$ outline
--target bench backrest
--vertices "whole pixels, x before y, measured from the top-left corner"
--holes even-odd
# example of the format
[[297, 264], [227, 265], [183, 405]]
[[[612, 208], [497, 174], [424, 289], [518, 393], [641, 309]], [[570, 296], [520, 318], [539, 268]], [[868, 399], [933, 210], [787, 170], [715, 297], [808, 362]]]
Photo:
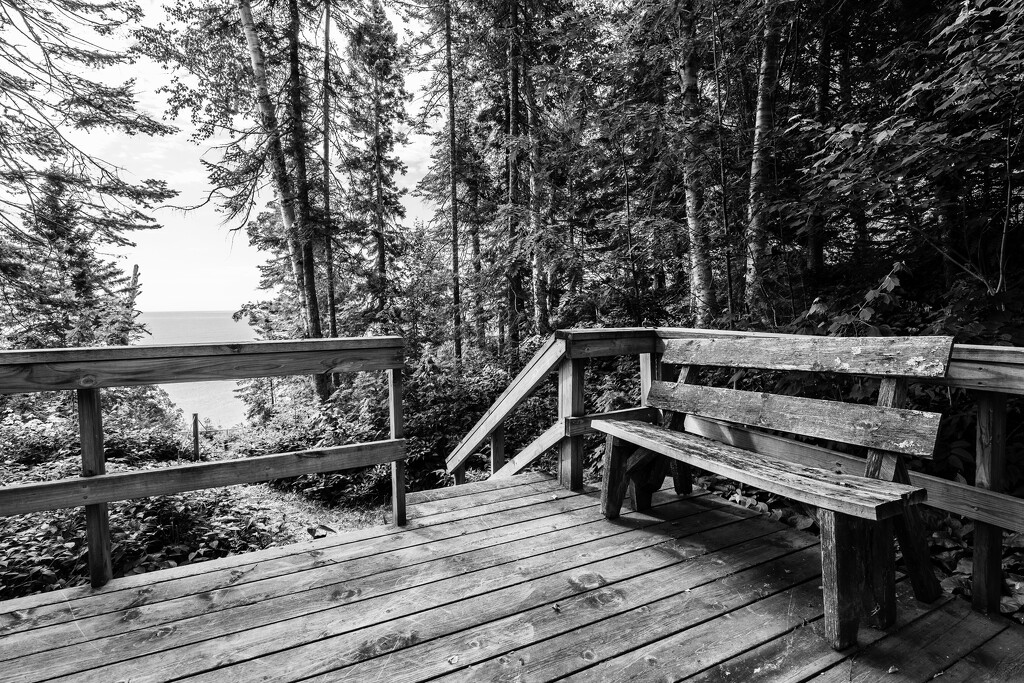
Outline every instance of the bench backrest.
[[[659, 381], [653, 382], [647, 398], [648, 405], [665, 410], [752, 427], [780, 431], [923, 458], [932, 457], [938, 434], [940, 413], [866, 405]], [[790, 337], [786, 338], [711, 338], [666, 340], [662, 362], [676, 365], [826, 372], [904, 379], [940, 378], [945, 375], [952, 349], [952, 337], [892, 337], [884, 338]]]

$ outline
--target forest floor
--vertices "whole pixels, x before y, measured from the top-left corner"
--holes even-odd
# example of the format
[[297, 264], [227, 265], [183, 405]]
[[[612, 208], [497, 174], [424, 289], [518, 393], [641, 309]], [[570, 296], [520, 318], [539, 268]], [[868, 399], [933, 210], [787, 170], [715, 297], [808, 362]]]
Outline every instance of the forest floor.
[[267, 484], [253, 484], [236, 487], [235, 498], [249, 509], [257, 510], [269, 519], [271, 527], [278, 530], [271, 545], [281, 545], [359, 529], [370, 526], [389, 523], [391, 511], [389, 505], [353, 505], [349, 504], [327, 505], [312, 500], [296, 492], [281, 491]]

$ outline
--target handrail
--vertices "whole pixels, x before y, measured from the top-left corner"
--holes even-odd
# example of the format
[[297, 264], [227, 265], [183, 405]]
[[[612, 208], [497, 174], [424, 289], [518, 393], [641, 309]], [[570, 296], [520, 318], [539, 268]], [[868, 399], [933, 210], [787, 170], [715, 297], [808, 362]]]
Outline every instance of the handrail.
[[[929, 506], [975, 519], [975, 606], [986, 611], [998, 609], [999, 595], [1002, 528], [1024, 532], [1024, 499], [1003, 493], [1005, 472], [1006, 394], [1024, 395], [1024, 348], [954, 344], [946, 377], [922, 380], [930, 384], [969, 389], [978, 401], [976, 480], [974, 485], [913, 474], [913, 481], [929, 490]], [[737, 338], [787, 338], [801, 335], [683, 328], [607, 328], [557, 331], [448, 458], [449, 471], [463, 465], [468, 457], [483, 444], [489, 434], [501, 435], [504, 423], [513, 409], [527, 399], [555, 367], [559, 367], [559, 416], [555, 423], [510, 460], [492, 458], [492, 476], [504, 477], [525, 469], [548, 449], [558, 444], [560, 479], [576, 481], [578, 474], [568, 478], [564, 471], [581, 450], [580, 436], [588, 431], [589, 417], [582, 414], [583, 383], [581, 366], [570, 367], [588, 358], [638, 354], [641, 358], [641, 384], [648, 386], [666, 339], [722, 337]], [[551, 351], [560, 342], [560, 355]]]
[[462, 466], [467, 458], [486, 441], [492, 432], [507, 419], [508, 415], [532, 394], [565, 357], [565, 342], [552, 335], [489, 408], [446, 459], [447, 471], [452, 472]]
[[[90, 574], [93, 587], [105, 584], [112, 576], [107, 502], [344, 469], [391, 462], [393, 519], [397, 525], [405, 524], [404, 477], [405, 452], [402, 428], [402, 376], [404, 341], [397, 336], [224, 344], [154, 345], [0, 352], [0, 394], [64, 390], [77, 390], [83, 469], [81, 478], [0, 487], [0, 516], [85, 505]], [[387, 371], [389, 379], [390, 440], [204, 463], [109, 474], [105, 472], [100, 387], [122, 386], [375, 370]]]
[[321, 340], [273, 341], [232, 344], [149, 345], [67, 349], [0, 351], [0, 393], [23, 393], [43, 391], [239, 379], [245, 378], [394, 369], [402, 367], [404, 343], [400, 337], [322, 339]]

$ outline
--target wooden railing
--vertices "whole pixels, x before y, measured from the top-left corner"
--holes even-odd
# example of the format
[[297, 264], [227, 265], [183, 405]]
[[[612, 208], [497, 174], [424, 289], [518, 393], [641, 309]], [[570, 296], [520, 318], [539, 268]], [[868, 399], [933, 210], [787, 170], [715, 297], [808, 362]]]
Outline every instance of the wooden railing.
[[[564, 330], [556, 332], [447, 458], [448, 470], [456, 473], [490, 438], [492, 478], [510, 476], [526, 468], [551, 448], [558, 448], [560, 482], [574, 490], [582, 485], [582, 436], [589, 431], [589, 422], [598, 415], [583, 415], [584, 359], [622, 355], [639, 355], [641, 395], [645, 396], [658, 367], [665, 339], [696, 337], [785, 337], [773, 334], [676, 328], [621, 328], [609, 329]], [[927, 489], [929, 506], [972, 519], [975, 523], [973, 600], [975, 608], [987, 612], [998, 611], [1001, 589], [1002, 529], [1024, 533], [1024, 499], [1003, 493], [1006, 480], [1006, 395], [1024, 395], [1024, 348], [956, 344], [947, 376], [931, 383], [970, 390], [977, 404], [976, 471], [974, 486], [912, 471], [911, 482]], [[511, 459], [505, 459], [503, 428], [512, 411], [532, 395], [557, 369], [558, 375], [558, 415], [551, 426]], [[688, 418], [685, 429], [770, 455], [773, 449], [787, 448], [792, 458], [793, 444], [770, 435], [704, 420]], [[863, 474], [864, 461], [855, 457], [838, 457], [829, 450], [827, 466]], [[822, 464], [825, 452], [808, 445], [798, 454], [810, 464]], [[642, 405], [614, 413], [619, 416], [649, 415], [652, 410]]]
[[[393, 337], [167, 346], [142, 346], [0, 352], [0, 394], [64, 390], [76, 390], [82, 453], [81, 478], [0, 487], [0, 516], [85, 506], [90, 576], [93, 586], [103, 585], [112, 577], [111, 550], [107, 506], [108, 502], [345, 469], [391, 462], [393, 519], [398, 526], [405, 523], [404, 458], [402, 395], [403, 339]], [[109, 387], [345, 372], [386, 371], [389, 377], [390, 440], [164, 468], [109, 474], [105, 472], [100, 388]]]

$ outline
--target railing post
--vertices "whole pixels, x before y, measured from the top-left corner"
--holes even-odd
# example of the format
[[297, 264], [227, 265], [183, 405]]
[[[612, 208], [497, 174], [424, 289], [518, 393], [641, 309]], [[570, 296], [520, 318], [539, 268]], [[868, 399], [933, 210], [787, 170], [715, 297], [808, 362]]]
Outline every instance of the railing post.
[[[99, 389], [78, 389], [77, 394], [81, 450], [82, 454], [82, 477], [88, 477], [105, 474], [105, 469], [100, 394]], [[92, 586], [97, 588], [106, 584], [112, 577], [111, 549], [107, 503], [103, 502], [85, 506], [89, 569]]]
[[505, 441], [504, 424], [497, 427], [490, 435], [490, 449], [491, 453], [490, 457], [491, 473], [492, 475], [503, 467], [506, 463], [505, 450]]
[[662, 376], [661, 354], [649, 353], [639, 354], [640, 364], [640, 375], [641, 385], [640, 406], [648, 406], [648, 396], [653, 381], [661, 380]]
[[[584, 415], [584, 360], [567, 358], [561, 361], [559, 366], [558, 385], [558, 419], [561, 424], [565, 424], [565, 418]], [[559, 481], [561, 485], [575, 491], [581, 490], [583, 486], [583, 436], [563, 436], [559, 444]]]
[[199, 429], [199, 417], [198, 413], [192, 413], [192, 428], [193, 450], [193, 458], [196, 462], [200, 460]]
[[[390, 433], [392, 439], [399, 439], [404, 437], [403, 397], [403, 377], [401, 368], [388, 369], [389, 391]], [[400, 459], [391, 462], [392, 482], [392, 502], [394, 523], [398, 526], [404, 526], [406, 522], [405, 483], [405, 459]]]
[[[1004, 486], [1006, 465], [1005, 441], [1006, 437], [1006, 414], [1007, 398], [1005, 394], [993, 392], [977, 392], [976, 458], [975, 487], [1001, 492]], [[976, 610], [986, 613], [998, 613], [1003, 582], [1002, 567], [1002, 539], [1003, 531], [1000, 527], [976, 521], [974, 529], [974, 546], [972, 604]]]

